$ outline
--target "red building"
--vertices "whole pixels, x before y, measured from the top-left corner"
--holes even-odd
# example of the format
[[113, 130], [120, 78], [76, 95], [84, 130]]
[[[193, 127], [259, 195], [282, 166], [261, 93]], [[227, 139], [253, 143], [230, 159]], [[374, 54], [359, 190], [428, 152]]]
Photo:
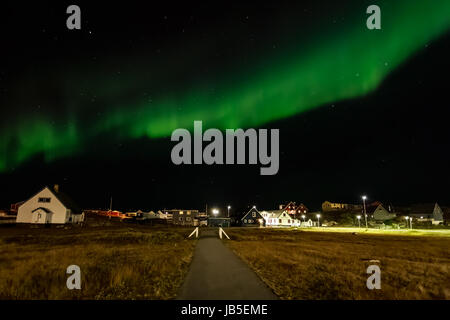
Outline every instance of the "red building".
[[282, 204], [279, 206], [280, 210], [284, 210], [288, 212], [288, 214], [292, 216], [293, 218], [297, 218], [302, 217], [300, 216], [309, 212], [309, 209], [302, 203], [301, 203], [297, 205], [296, 202], [294, 202], [292, 201], [287, 204]]

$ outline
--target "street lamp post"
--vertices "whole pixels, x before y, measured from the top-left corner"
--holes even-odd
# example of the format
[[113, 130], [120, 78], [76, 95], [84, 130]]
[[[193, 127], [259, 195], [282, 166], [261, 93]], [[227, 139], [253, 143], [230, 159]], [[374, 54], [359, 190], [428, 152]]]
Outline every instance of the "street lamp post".
[[412, 222], [413, 218], [411, 216], [410, 218], [410, 229], [412, 229]]
[[359, 228], [361, 228], [360, 221], [361, 217], [359, 214], [357, 217], [359, 225]]
[[407, 220], [409, 220], [409, 216], [406, 216], [405, 218], [406, 222], [406, 226], [408, 229], [408, 225], [409, 221]]
[[300, 216], [302, 217], [304, 224], [306, 224], [306, 219], [305, 221], [306, 216], [304, 215]]
[[231, 206], [229, 204], [227, 208], [228, 212], [228, 216], [227, 216], [229, 219], [230, 215], [231, 214], [229, 214]]
[[316, 216], [318, 220], [318, 228], [320, 225], [320, 214], [317, 214]]
[[366, 208], [366, 204], [365, 202], [367, 198], [364, 194], [364, 196], [362, 196], [364, 210], [364, 214], [365, 218], [366, 229], [368, 228], [367, 217]]

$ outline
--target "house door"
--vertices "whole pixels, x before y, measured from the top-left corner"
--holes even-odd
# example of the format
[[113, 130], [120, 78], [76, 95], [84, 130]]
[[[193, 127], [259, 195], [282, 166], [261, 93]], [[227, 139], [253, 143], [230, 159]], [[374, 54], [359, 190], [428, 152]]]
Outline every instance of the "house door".
[[35, 223], [42, 223], [44, 224], [48, 222], [47, 219], [47, 213], [45, 212], [46, 211], [40, 210], [37, 212], [36, 219]]

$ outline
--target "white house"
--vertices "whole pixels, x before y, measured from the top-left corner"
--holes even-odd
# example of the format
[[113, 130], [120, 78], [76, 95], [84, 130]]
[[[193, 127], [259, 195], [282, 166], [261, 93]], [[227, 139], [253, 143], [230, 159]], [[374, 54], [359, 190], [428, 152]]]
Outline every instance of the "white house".
[[372, 216], [376, 221], [385, 221], [394, 219], [396, 216], [396, 214], [390, 212], [383, 207], [383, 205], [379, 204], [378, 206], [369, 208], [367, 211], [367, 214]]
[[301, 221], [292, 217], [284, 210], [274, 210], [270, 211], [263, 211], [262, 210], [261, 215], [265, 220], [265, 224], [266, 226], [289, 227], [296, 227], [300, 226], [301, 222]]
[[158, 214], [160, 219], [172, 220], [173, 216], [173, 214], [168, 212], [169, 211], [165, 211], [163, 212], [159, 210], [158, 210], [157, 214]]
[[16, 222], [19, 223], [54, 224], [77, 223], [84, 221], [84, 216], [75, 204], [64, 194], [60, 192], [58, 187], [56, 184], [54, 190], [46, 187], [19, 206]]

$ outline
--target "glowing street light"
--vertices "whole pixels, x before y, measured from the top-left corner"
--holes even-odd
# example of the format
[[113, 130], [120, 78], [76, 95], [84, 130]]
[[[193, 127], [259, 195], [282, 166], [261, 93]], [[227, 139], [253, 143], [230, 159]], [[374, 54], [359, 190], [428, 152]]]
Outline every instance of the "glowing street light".
[[365, 218], [366, 230], [368, 227], [367, 220], [366, 205], [365, 200], [366, 202], [367, 197], [368, 196], [364, 195], [362, 197], [364, 209], [364, 214]]
[[230, 205], [227, 206], [228, 214], [228, 219], [230, 215], [229, 213], [231, 208], [231, 206]]
[[357, 215], [358, 222], [359, 224], [359, 228], [361, 228], [360, 222], [361, 216], [359, 215]]
[[219, 214], [219, 210], [214, 208], [213, 210], [212, 208], [212, 211], [213, 215], [217, 216]]
[[317, 214], [316, 216], [318, 220], [318, 228], [320, 225], [320, 214]]
[[408, 220], [410, 219], [409, 216], [407, 216], [405, 218], [406, 222], [406, 226], [408, 229]]

